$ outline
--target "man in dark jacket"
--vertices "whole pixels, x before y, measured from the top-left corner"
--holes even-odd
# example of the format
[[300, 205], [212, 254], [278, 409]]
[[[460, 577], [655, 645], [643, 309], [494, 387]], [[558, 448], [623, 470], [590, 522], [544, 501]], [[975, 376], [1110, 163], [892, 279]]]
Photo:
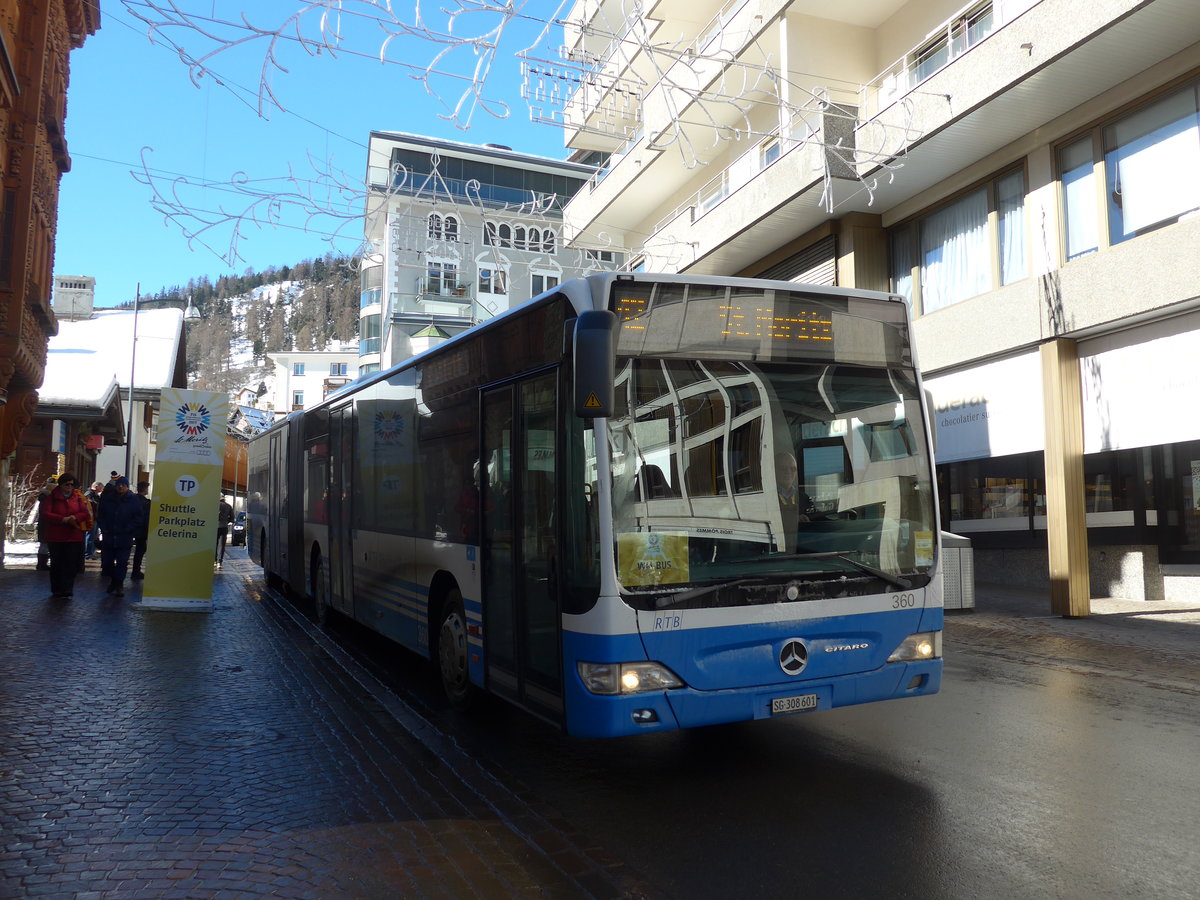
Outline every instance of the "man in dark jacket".
[[116, 480], [114, 493], [102, 500], [100, 512], [100, 528], [103, 536], [102, 559], [102, 569], [112, 576], [106, 592], [118, 596], [124, 596], [123, 585], [134, 540], [141, 531], [146, 514], [143, 502], [129, 490], [129, 480], [121, 475]]
[[221, 495], [218, 514], [218, 532], [214, 563], [217, 569], [222, 569], [223, 559], [226, 547], [228, 531], [235, 517], [234, 509], [227, 501], [225, 496]]
[[[97, 525], [99, 528], [100, 512], [106, 502], [117, 495], [116, 481], [120, 476], [116, 470], [111, 470], [109, 481], [104, 484], [100, 493], [100, 498], [97, 510]], [[101, 576], [111, 579], [114, 575], [110, 570], [105, 556], [101, 552]], [[103, 530], [100, 529], [99, 539], [102, 544], [104, 538]]]

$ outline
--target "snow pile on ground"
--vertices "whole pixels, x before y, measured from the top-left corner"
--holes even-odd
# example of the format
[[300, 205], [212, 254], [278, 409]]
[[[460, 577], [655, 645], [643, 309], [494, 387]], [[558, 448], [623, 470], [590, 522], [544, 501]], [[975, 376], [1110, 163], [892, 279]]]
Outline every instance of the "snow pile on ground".
[[21, 566], [35, 566], [38, 547], [38, 541], [31, 541], [6, 540], [4, 547], [4, 567]]

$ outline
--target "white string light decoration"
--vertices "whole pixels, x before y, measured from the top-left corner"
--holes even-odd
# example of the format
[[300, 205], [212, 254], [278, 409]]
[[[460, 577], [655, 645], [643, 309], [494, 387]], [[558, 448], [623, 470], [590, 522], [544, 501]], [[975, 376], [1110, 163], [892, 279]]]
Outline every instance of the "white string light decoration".
[[[388, 0], [302, 0], [291, 7], [266, 5], [232, 20], [189, 10], [178, 0], [120, 0], [145, 25], [150, 39], [174, 50], [197, 86], [204, 80], [238, 93], [218, 68], [254, 59], [259, 81], [252, 93], [259, 116], [287, 109], [285, 88], [276, 82], [299, 57], [362, 58], [397, 68], [439, 104], [441, 118], [468, 131], [479, 114], [504, 119], [513, 112], [494, 75], [502, 65], [519, 66], [522, 95], [532, 120], [594, 138], [583, 142], [617, 158], [636, 145], [651, 153], [674, 152], [688, 169], [721, 163], [728, 145], [779, 139], [782, 153], [814, 144], [823, 150], [815, 175], [823, 180], [822, 204], [829, 213], [863, 192], [871, 203], [881, 179], [894, 179], [906, 149], [917, 136], [914, 92], [908, 92], [885, 111], [863, 121], [868, 87], [782, 70], [762, 17], [738, 16], [734, 5], [692, 35], [642, 17], [640, 3], [559, 3], [551, 15], [529, 13], [530, 3], [489, 0], [412, 0], [403, 7]], [[150, 166], [148, 150], [136, 177], [151, 189], [153, 206], [182, 231], [189, 243], [205, 246], [230, 264], [242, 259], [238, 248], [250, 229], [284, 227], [294, 218], [331, 239], [344, 239], [361, 218], [366, 188], [322, 160], [307, 178], [290, 171], [272, 184], [237, 174], [222, 182], [166, 176]], [[236, 198], [210, 209], [192, 195], [202, 191]], [[657, 134], [645, 134], [645, 109], [656, 108]], [[228, 249], [217, 252], [216, 234], [231, 230]], [[529, 216], [538, 217], [538, 198], [530, 197]]]

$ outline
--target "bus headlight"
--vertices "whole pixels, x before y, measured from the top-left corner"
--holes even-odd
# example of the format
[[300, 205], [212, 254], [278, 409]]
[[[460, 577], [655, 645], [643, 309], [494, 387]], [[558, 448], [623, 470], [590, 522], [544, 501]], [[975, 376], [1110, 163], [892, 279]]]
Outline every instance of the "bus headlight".
[[656, 662], [604, 663], [577, 662], [577, 668], [585, 686], [591, 693], [604, 695], [629, 694], [673, 689], [684, 686], [682, 681], [666, 667]]
[[942, 657], [942, 631], [913, 634], [906, 638], [888, 658], [888, 662], [911, 661], [919, 661], [938, 658]]

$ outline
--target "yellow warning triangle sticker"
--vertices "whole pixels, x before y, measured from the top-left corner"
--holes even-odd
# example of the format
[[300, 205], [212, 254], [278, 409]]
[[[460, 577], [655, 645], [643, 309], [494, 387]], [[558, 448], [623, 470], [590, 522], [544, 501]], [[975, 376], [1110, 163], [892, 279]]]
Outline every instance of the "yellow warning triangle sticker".
[[590, 392], [584, 404], [584, 408], [589, 409], [599, 409], [603, 407], [594, 391]]

